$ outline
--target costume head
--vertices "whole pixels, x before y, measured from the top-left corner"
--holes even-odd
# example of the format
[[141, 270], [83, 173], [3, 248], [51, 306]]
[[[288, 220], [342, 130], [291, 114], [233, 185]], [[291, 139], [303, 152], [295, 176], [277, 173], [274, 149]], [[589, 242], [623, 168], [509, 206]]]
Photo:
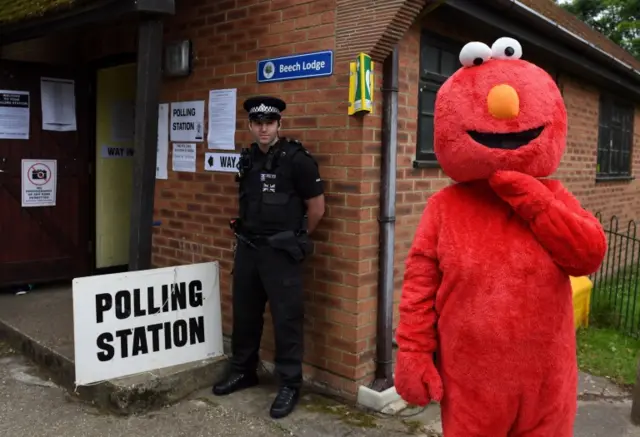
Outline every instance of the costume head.
[[465, 45], [460, 53], [460, 61], [463, 67], [454, 73], [441, 87], [436, 97], [434, 123], [434, 147], [438, 161], [447, 175], [457, 182], [486, 179], [498, 170], [510, 170], [528, 174], [535, 177], [546, 177], [553, 173], [559, 165], [566, 143], [567, 120], [566, 109], [559, 89], [549, 74], [539, 67], [521, 59], [522, 53], [521, 45], [513, 38], [499, 38], [491, 47], [479, 42], [471, 42]]

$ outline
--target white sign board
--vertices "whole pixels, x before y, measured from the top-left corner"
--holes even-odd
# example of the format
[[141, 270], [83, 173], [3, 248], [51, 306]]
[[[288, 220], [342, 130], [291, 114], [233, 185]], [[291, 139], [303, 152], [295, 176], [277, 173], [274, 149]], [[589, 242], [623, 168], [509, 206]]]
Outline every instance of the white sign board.
[[214, 171], [234, 173], [238, 172], [238, 165], [240, 158], [240, 154], [234, 153], [205, 153], [205, 171]]
[[171, 124], [170, 138], [171, 142], [202, 142], [204, 138], [204, 113], [205, 103], [203, 99], [202, 101], [176, 102], [171, 104]]
[[220, 297], [219, 266], [217, 262], [198, 264], [79, 278], [73, 280], [73, 299], [76, 385], [85, 385], [224, 355], [223, 344]]
[[28, 91], [0, 90], [0, 139], [13, 139], [28, 140], [30, 129], [30, 95]]
[[21, 187], [22, 195], [22, 207], [43, 207], [56, 205], [57, 171], [57, 160], [42, 160], [22, 159], [22, 166]]

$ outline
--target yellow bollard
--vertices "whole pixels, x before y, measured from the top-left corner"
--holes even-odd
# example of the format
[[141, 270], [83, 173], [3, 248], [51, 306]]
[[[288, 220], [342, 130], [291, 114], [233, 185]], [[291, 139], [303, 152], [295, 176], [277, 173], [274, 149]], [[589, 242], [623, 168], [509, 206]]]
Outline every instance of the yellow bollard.
[[587, 276], [579, 277], [570, 277], [573, 293], [574, 318], [575, 328], [577, 330], [581, 327], [588, 327], [589, 322], [590, 302], [593, 285], [592, 281]]

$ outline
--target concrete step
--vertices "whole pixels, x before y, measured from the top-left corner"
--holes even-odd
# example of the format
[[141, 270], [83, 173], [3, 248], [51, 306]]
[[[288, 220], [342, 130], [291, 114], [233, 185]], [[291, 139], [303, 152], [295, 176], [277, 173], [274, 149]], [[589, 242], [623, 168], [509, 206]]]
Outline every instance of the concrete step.
[[222, 376], [226, 369], [227, 357], [221, 357], [175, 366], [86, 386], [75, 387], [75, 368], [73, 348], [73, 315], [71, 286], [62, 286], [36, 290], [24, 295], [0, 294], [0, 339], [38, 364], [50, 377], [52, 381], [66, 389], [78, 399], [91, 403], [97, 407], [114, 413], [126, 415], [144, 413], [176, 402], [199, 390], [209, 387]]

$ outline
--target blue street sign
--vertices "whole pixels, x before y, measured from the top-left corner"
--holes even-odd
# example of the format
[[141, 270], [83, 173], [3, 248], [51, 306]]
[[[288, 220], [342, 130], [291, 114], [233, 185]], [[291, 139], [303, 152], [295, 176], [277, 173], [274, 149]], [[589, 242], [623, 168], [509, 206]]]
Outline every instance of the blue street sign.
[[258, 61], [257, 68], [257, 79], [258, 83], [318, 77], [329, 76], [333, 74], [333, 51], [323, 51], [275, 58]]

